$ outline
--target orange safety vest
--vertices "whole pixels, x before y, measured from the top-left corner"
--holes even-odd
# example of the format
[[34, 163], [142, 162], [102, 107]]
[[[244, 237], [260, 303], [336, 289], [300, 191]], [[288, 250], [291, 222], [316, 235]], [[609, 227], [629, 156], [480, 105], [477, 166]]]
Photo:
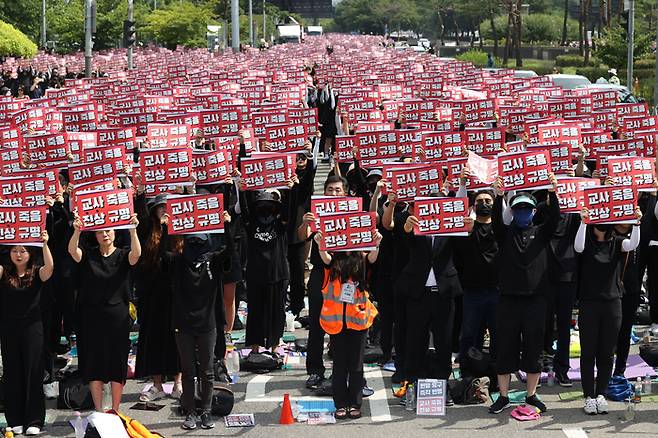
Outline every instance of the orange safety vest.
[[331, 335], [340, 333], [343, 329], [343, 320], [345, 320], [348, 329], [357, 330], [367, 330], [372, 324], [374, 319], [377, 315], [378, 311], [369, 299], [367, 292], [357, 287], [354, 296], [354, 304], [340, 302], [341, 289], [342, 285], [340, 279], [329, 280], [329, 271], [325, 269], [325, 279], [322, 291], [323, 295], [323, 304], [320, 316], [320, 325], [326, 333]]

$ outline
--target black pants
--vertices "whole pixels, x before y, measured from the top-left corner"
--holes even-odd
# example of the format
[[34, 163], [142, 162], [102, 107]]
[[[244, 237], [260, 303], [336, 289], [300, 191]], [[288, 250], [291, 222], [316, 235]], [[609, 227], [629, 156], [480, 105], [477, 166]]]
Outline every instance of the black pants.
[[497, 345], [496, 368], [499, 375], [511, 374], [519, 370], [534, 374], [541, 372], [541, 365], [540, 361], [544, 337], [546, 304], [545, 296], [538, 295], [524, 296], [508, 295], [501, 295], [497, 308], [497, 317], [496, 321], [498, 341]]
[[626, 363], [628, 358], [630, 346], [630, 338], [637, 311], [640, 304], [640, 294], [626, 292], [622, 299], [622, 318], [617, 342], [614, 375], [623, 375], [626, 369]]
[[431, 292], [426, 288], [419, 299], [407, 299], [407, 345], [405, 365], [405, 375], [408, 380], [413, 380], [425, 377], [423, 372], [426, 368], [427, 333], [431, 331], [437, 360], [435, 365], [438, 369], [432, 370], [427, 370], [431, 375], [441, 379], [448, 379], [452, 370], [452, 351], [454, 315], [455, 307], [453, 297], [442, 296], [437, 292]]
[[393, 346], [393, 336], [394, 316], [395, 312], [392, 280], [390, 275], [384, 275], [380, 273], [379, 279], [377, 283], [376, 294], [376, 298], [378, 306], [379, 316], [380, 342], [380, 346], [382, 350], [384, 362], [391, 358]]
[[492, 358], [495, 358], [495, 343], [496, 337], [495, 310], [499, 297], [499, 291], [495, 288], [465, 288], [462, 300], [462, 316], [462, 326], [459, 351], [460, 357], [466, 357], [468, 351], [472, 346], [482, 351], [484, 328], [488, 329], [490, 334], [490, 346], [489, 351]]
[[321, 269], [314, 267], [310, 275], [308, 285], [309, 313], [309, 330], [307, 344], [307, 351], [306, 366], [307, 374], [317, 374], [324, 377], [325, 369], [323, 361], [324, 341], [325, 333], [320, 324], [319, 320], [323, 302], [322, 288], [322, 284], [324, 277], [324, 273]]
[[224, 305], [223, 290], [223, 282], [217, 287], [217, 295], [215, 301], [215, 319], [216, 327], [222, 329], [217, 331], [214, 350], [214, 356], [216, 360], [223, 360], [226, 354], [226, 340], [223, 329], [226, 324], [226, 317]]
[[211, 331], [202, 335], [196, 335], [180, 332], [175, 333], [178, 348], [182, 372], [182, 380], [183, 392], [181, 402], [183, 409], [187, 414], [195, 412], [195, 403], [194, 396], [195, 392], [194, 379], [196, 375], [201, 385], [201, 389], [202, 413], [210, 412], [211, 408], [213, 389], [213, 351], [215, 347], [217, 332], [215, 328]]
[[290, 288], [288, 300], [290, 304], [290, 310], [294, 315], [298, 315], [304, 308], [304, 299], [305, 293], [304, 278], [304, 274], [306, 255], [306, 241], [288, 245], [288, 259], [290, 274]]
[[332, 387], [333, 397], [336, 408], [361, 407], [362, 399], [362, 390], [364, 383], [363, 360], [366, 340], [367, 330], [358, 331], [347, 329], [335, 335], [330, 335], [330, 341], [332, 345], [333, 359], [332, 382]]
[[574, 282], [555, 282], [551, 284], [553, 294], [549, 299], [548, 304], [546, 322], [546, 330], [544, 340], [544, 350], [548, 352], [552, 352], [553, 341], [557, 339], [557, 348], [553, 360], [553, 369], [557, 372], [566, 373], [570, 370], [569, 359], [570, 335], [573, 305], [576, 295], [578, 285]]
[[[621, 299], [614, 299], [602, 301], [581, 301], [579, 309], [579, 322], [581, 351], [580, 364], [583, 392], [585, 397], [593, 397], [605, 394], [609, 380], [612, 374], [613, 356], [617, 342], [622, 319], [622, 308]], [[596, 382], [594, 378], [594, 369], [595, 365], [597, 369]]]
[[393, 304], [395, 310], [393, 318], [394, 322], [393, 341], [396, 354], [395, 357], [395, 362], [396, 374], [402, 378], [406, 378], [406, 373], [405, 366], [407, 346], [407, 297], [402, 293], [394, 289]]
[[43, 391], [43, 348], [44, 338], [42, 321], [24, 322], [20, 320], [4, 320], [1, 330], [1, 348], [4, 373], [4, 386], [5, 414], [8, 426], [22, 426], [26, 428], [32, 426], [43, 427], [45, 416], [45, 399]]
[[658, 246], [648, 246], [646, 251], [647, 275], [647, 285], [650, 308], [650, 315], [652, 323], [658, 323]]

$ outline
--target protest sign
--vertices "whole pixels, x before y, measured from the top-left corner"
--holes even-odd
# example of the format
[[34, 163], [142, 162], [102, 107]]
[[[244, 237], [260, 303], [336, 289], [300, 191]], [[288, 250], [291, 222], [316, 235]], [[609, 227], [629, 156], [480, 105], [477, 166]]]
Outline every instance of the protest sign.
[[376, 245], [374, 241], [376, 230], [376, 213], [372, 212], [356, 212], [352, 213], [343, 213], [320, 217], [320, 224], [319, 229], [322, 234], [323, 239], [319, 249], [326, 251], [351, 251], [360, 250], [364, 251], [374, 249]]
[[498, 157], [498, 171], [503, 180], [503, 189], [508, 190], [537, 189], [550, 187], [550, 181], [551, 165], [549, 153], [546, 151], [534, 151], [530, 152], [517, 152], [500, 154]]
[[319, 217], [339, 213], [346, 213], [359, 212], [363, 210], [363, 199], [359, 197], [346, 197], [324, 196], [312, 196], [310, 212], [314, 214], [316, 218], [315, 222], [310, 224], [311, 232], [317, 232], [320, 222]]
[[609, 157], [607, 163], [608, 174], [612, 180], [614, 185], [623, 186], [630, 186], [639, 191], [654, 191], [653, 182], [656, 176], [655, 163], [655, 158], [641, 157]]
[[416, 409], [416, 414], [420, 416], [444, 416], [446, 411], [445, 406], [447, 384], [446, 380], [436, 379], [418, 379], [417, 384]]
[[589, 187], [583, 189], [585, 201], [584, 206], [589, 210], [589, 216], [585, 222], [588, 224], [605, 223], [636, 223], [637, 219], [635, 213], [635, 209], [637, 205], [637, 198], [636, 191], [630, 187], [603, 185], [605, 186]]
[[193, 134], [191, 126], [186, 124], [174, 124], [150, 123], [147, 128], [147, 136], [149, 147], [158, 148], [175, 148], [188, 146], [192, 138], [192, 134]]
[[450, 159], [459, 157], [464, 154], [465, 136], [464, 132], [426, 132], [422, 134], [423, 148], [426, 161], [435, 162], [444, 162]]
[[387, 179], [391, 184], [391, 191], [395, 193], [398, 201], [412, 201], [414, 198], [428, 196], [433, 192], [439, 193], [441, 191], [443, 179], [442, 174], [442, 165], [439, 163], [431, 163], [390, 169], [390, 179], [387, 175]]
[[354, 146], [357, 144], [355, 135], [345, 135], [341, 136], [336, 136], [336, 144], [337, 162], [342, 163], [352, 163], [354, 158]]
[[267, 147], [270, 152], [286, 152], [303, 151], [306, 147], [306, 143], [308, 136], [306, 129], [306, 125], [302, 124], [289, 124], [287, 125], [270, 125], [265, 127], [265, 140], [267, 143]]
[[468, 198], [436, 197], [419, 197], [414, 200], [414, 214], [418, 219], [419, 223], [414, 230], [415, 235], [440, 235], [463, 236], [469, 234], [464, 220], [468, 215]]
[[203, 195], [181, 196], [169, 196], [167, 199], [166, 211], [170, 218], [169, 230], [169, 234], [219, 233], [224, 233], [224, 213], [223, 194], [205, 194]]
[[398, 148], [398, 140], [396, 131], [380, 131], [374, 132], [359, 133], [355, 134], [355, 140], [358, 147], [357, 152], [357, 158], [364, 167], [381, 165], [384, 160], [396, 159], [400, 156], [400, 152]]
[[186, 147], [181, 148], [161, 149], [145, 149], [140, 151], [139, 161], [142, 177], [145, 184], [172, 185], [188, 185], [192, 184], [192, 150]]
[[467, 161], [470, 173], [477, 180], [485, 184], [490, 185], [494, 183], [498, 175], [498, 162], [494, 159], [486, 159], [473, 152], [469, 152]]
[[63, 132], [57, 133], [42, 133], [29, 135], [25, 135], [24, 138], [29, 161], [33, 164], [46, 165], [53, 165], [67, 163], [69, 151], [68, 146], [68, 133]]
[[572, 162], [573, 154], [572, 156], [571, 147], [565, 143], [554, 143], [552, 144], [530, 144], [526, 146], [526, 150], [530, 152], [537, 151], [548, 151], [550, 158], [552, 172], [556, 174], [570, 174], [574, 169]]
[[226, 149], [215, 150], [215, 151], [193, 150], [193, 157], [192, 168], [196, 178], [196, 185], [204, 185], [220, 183], [224, 183], [227, 177], [231, 176], [231, 164], [229, 158], [229, 154]]
[[38, 207], [46, 205], [46, 197], [50, 196], [47, 190], [49, 184], [47, 177], [43, 176], [40, 177], [34, 176], [30, 178], [13, 177], [7, 178], [0, 178], [0, 193], [1, 205], [6, 206]]
[[131, 224], [131, 216], [134, 212], [132, 190], [126, 189], [114, 190], [95, 192], [74, 193], [74, 210], [80, 218], [83, 231], [94, 231], [110, 229], [117, 229], [134, 228]]
[[293, 176], [295, 167], [294, 154], [266, 153], [255, 153], [250, 157], [242, 158], [242, 178], [248, 190], [261, 190], [269, 188], [286, 189], [289, 181]]
[[506, 136], [504, 127], [500, 127], [496, 128], [469, 128], [464, 131], [466, 138], [466, 145], [469, 150], [483, 157], [495, 156], [500, 152], [504, 150]]
[[575, 213], [579, 214], [584, 206], [584, 188], [599, 186], [600, 182], [596, 179], [586, 178], [572, 178], [564, 177], [559, 179], [557, 184], [556, 193], [560, 206], [560, 211], [563, 213]]
[[11, 206], [0, 206], [0, 245], [43, 246], [41, 235], [46, 225], [46, 216], [47, 208], [44, 206], [39, 207]]

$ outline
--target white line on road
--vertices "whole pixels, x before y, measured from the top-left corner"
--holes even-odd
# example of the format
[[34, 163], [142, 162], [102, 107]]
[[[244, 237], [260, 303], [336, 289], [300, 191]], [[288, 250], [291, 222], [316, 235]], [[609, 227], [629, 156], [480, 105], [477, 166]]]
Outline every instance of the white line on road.
[[364, 375], [368, 382], [368, 385], [374, 390], [374, 394], [368, 398], [369, 406], [370, 406], [371, 418], [373, 422], [379, 422], [392, 421], [387, 396], [387, 391], [381, 370], [377, 367], [368, 369]]
[[587, 435], [585, 431], [581, 428], [563, 428], [562, 430], [564, 434], [565, 434], [567, 438], [587, 438]]
[[[280, 403], [283, 401], [283, 396], [275, 397], [265, 397], [267, 383], [273, 378], [273, 376], [267, 375], [256, 375], [248, 382], [244, 401], [250, 403], [267, 403], [271, 402]], [[301, 397], [290, 397], [290, 401], [326, 401], [327, 398], [304, 396]]]

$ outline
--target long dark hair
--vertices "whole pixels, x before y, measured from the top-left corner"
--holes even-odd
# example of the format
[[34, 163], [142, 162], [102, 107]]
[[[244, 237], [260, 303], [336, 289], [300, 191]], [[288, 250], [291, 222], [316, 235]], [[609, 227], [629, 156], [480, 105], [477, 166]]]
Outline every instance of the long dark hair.
[[[155, 208], [149, 218], [151, 223], [150, 232], [147, 237], [140, 260], [141, 266], [148, 268], [157, 268], [160, 264], [160, 247], [162, 236], [162, 227], [160, 219], [155, 213]], [[178, 254], [182, 253], [183, 241], [179, 236], [169, 236], [167, 244], [168, 243], [169, 249]]]
[[[31, 286], [37, 271], [36, 267], [34, 265], [37, 255], [34, 249], [30, 247], [25, 247], [29, 255], [29, 259], [27, 263], [26, 272], [23, 277], [19, 277], [15, 264], [11, 260], [11, 256], [9, 253], [9, 262], [4, 267], [3, 281], [9, 286], [13, 288], [26, 288]], [[15, 248], [21, 245], [15, 245], [10, 248], [10, 253], [13, 248]]]
[[331, 281], [338, 279], [342, 282], [346, 282], [351, 279], [360, 283], [364, 282], [365, 278], [364, 259], [363, 254], [359, 251], [351, 251], [347, 252], [336, 252], [332, 254], [332, 258], [329, 275]]

